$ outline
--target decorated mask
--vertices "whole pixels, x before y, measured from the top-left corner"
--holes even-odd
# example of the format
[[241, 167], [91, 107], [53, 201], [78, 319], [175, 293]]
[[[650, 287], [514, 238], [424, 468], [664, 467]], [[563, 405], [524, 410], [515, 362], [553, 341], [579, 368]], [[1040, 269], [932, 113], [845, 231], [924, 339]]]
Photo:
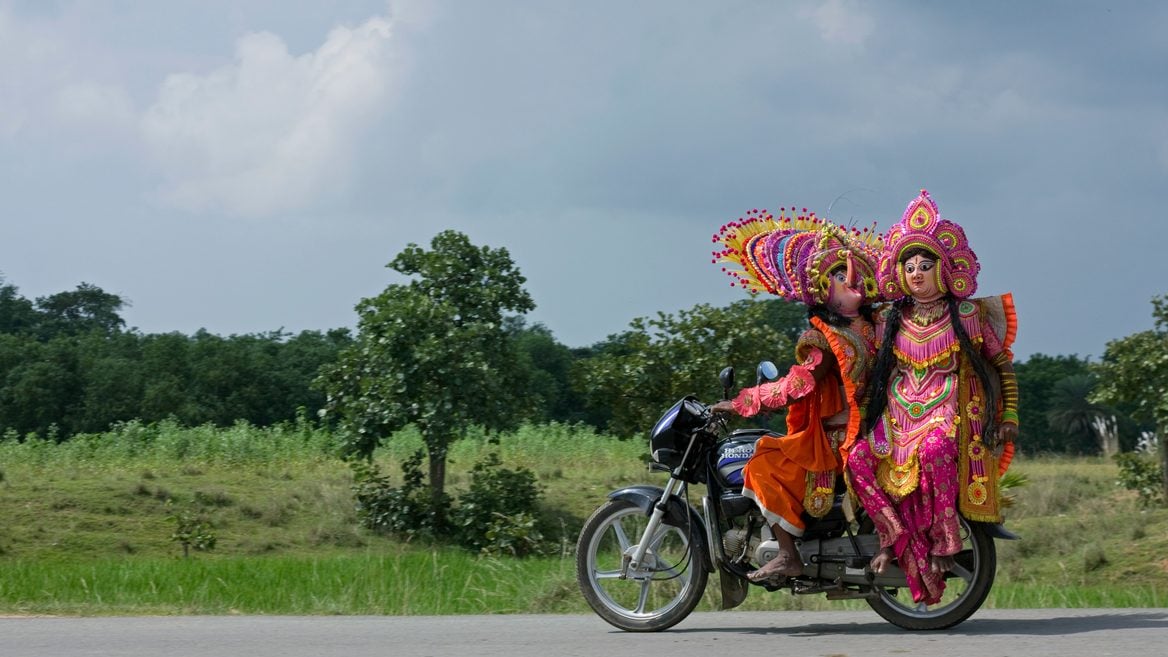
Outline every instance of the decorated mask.
[[915, 247], [923, 249], [936, 257], [936, 278], [939, 291], [961, 299], [969, 298], [977, 289], [976, 279], [980, 266], [961, 226], [949, 220], [941, 218], [937, 206], [926, 191], [922, 190], [919, 196], [908, 205], [900, 222], [891, 227], [884, 239], [884, 251], [879, 263], [878, 273], [880, 294], [890, 300], [911, 295], [905, 275], [902, 258]]

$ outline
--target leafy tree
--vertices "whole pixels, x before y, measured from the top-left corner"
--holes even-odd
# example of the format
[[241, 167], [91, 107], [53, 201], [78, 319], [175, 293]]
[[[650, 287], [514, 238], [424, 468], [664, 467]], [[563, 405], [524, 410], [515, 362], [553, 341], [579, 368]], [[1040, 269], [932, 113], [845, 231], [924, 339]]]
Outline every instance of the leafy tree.
[[40, 320], [39, 315], [31, 302], [19, 294], [18, 288], [10, 284], [5, 283], [3, 277], [0, 275], [0, 334], [28, 334], [34, 331]]
[[588, 418], [583, 397], [572, 388], [572, 369], [576, 356], [572, 350], [555, 340], [550, 330], [540, 323], [527, 327], [522, 317], [512, 317], [507, 320], [508, 330], [515, 341], [520, 367], [527, 370], [528, 388], [523, 396], [529, 404], [528, 418], [535, 422], [557, 421], [566, 423], [585, 422]]
[[118, 313], [127, 304], [120, 296], [108, 293], [97, 286], [82, 281], [75, 290], [58, 293], [36, 299], [35, 306], [42, 316], [42, 332], [45, 337], [60, 334], [76, 335], [93, 331], [109, 334], [124, 328], [125, 323]]
[[443, 501], [448, 446], [475, 424], [494, 431], [516, 427], [524, 404], [520, 396], [527, 389], [523, 369], [517, 366], [516, 344], [504, 327], [504, 312], [524, 313], [535, 307], [523, 284], [525, 280], [514, 265], [506, 249], [474, 246], [464, 234], [448, 230], [434, 237], [428, 251], [412, 243], [387, 265], [394, 270], [413, 279], [406, 284], [390, 284], [380, 295], [358, 302], [358, 333], [355, 343], [341, 352], [338, 362], [324, 368], [319, 382], [326, 395], [325, 413], [335, 415], [352, 455], [369, 458], [381, 441], [409, 423], [415, 425], [423, 436], [427, 450], [432, 503], [437, 509]]
[[1160, 450], [1161, 477], [1165, 493], [1163, 499], [1168, 500], [1168, 294], [1152, 299], [1155, 326], [1153, 330], [1140, 332], [1108, 343], [1104, 355], [1095, 368], [1100, 382], [1092, 398], [1096, 402], [1114, 404], [1130, 403], [1137, 418], [1154, 422]]
[[142, 373], [141, 336], [131, 332], [121, 332], [108, 336], [94, 333], [77, 339], [78, 373], [81, 389], [81, 402], [73, 431], [94, 432], [107, 430], [113, 423], [141, 418], [141, 408], [145, 378]]
[[141, 349], [141, 368], [143, 380], [143, 393], [140, 409], [140, 418], [147, 422], [156, 422], [172, 417], [187, 425], [196, 425], [204, 421], [189, 389], [193, 378], [194, 366], [192, 362], [191, 338], [177, 332], [143, 335]]
[[30, 340], [23, 341], [24, 357], [7, 372], [0, 391], [0, 415], [5, 429], [15, 429], [20, 435], [36, 432], [42, 436], [53, 434], [68, 436], [75, 430], [74, 424], [82, 393], [78, 372], [77, 350], [71, 340], [57, 339], [45, 344]]
[[[694, 394], [708, 401], [719, 399], [722, 393], [716, 374], [729, 364], [751, 374], [760, 360], [769, 359], [784, 367], [791, 363], [793, 356], [793, 336], [807, 327], [805, 314], [774, 309], [773, 304], [784, 303], [776, 300], [743, 300], [722, 308], [701, 304], [675, 315], [660, 313], [654, 319], [636, 318], [625, 332], [610, 337], [590, 358], [577, 362], [575, 382], [591, 406], [607, 406], [612, 413], [608, 429], [618, 435], [629, 436], [642, 434], [667, 405], [687, 394]], [[777, 313], [784, 318], [784, 324], [773, 323]]]

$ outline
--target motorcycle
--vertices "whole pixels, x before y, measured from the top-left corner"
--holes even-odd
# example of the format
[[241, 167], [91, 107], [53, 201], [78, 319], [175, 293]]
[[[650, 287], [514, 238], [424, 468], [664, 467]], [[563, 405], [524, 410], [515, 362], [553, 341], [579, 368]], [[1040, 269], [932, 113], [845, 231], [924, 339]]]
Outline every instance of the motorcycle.
[[[742, 495], [742, 470], [767, 428], [727, 430], [725, 419], [691, 395], [670, 406], [650, 431], [651, 470], [670, 473], [665, 487], [635, 485], [613, 491], [583, 526], [577, 545], [577, 582], [588, 605], [604, 620], [623, 631], [648, 632], [665, 630], [684, 620], [702, 600], [711, 573], [719, 574], [722, 609], [731, 609], [743, 603], [751, 586], [798, 595], [823, 594], [830, 600], [861, 599], [888, 622], [908, 630], [939, 630], [957, 625], [977, 611], [991, 590], [996, 570], [995, 539], [1017, 540], [1017, 536], [999, 525], [960, 519], [963, 548], [955, 557], [956, 567], [947, 574], [945, 597], [935, 605], [914, 604], [901, 569], [895, 564], [879, 575], [868, 567], [880, 544], [874, 526], [862, 508], [855, 508], [844, 486], [837, 486], [833, 507], [822, 519], [805, 516], [807, 528], [796, 544], [804, 567], [798, 576], [753, 583], [745, 575], [778, 555], [779, 545], [754, 501]], [[758, 382], [778, 377], [774, 364], [765, 361], [758, 368]], [[726, 368], [719, 376], [727, 398], [734, 386], [734, 368]], [[704, 484], [699, 510], [688, 502], [688, 488]]]

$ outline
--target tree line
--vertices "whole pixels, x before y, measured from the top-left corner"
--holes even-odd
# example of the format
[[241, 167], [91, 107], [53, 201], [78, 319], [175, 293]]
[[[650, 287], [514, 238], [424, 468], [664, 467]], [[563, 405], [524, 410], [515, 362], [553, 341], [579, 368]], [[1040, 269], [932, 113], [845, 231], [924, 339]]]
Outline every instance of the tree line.
[[[739, 368], [739, 385], [752, 385], [754, 365], [761, 359], [774, 360], [782, 370], [791, 363], [794, 342], [807, 325], [804, 308], [775, 299], [744, 299], [720, 308], [702, 304], [687, 310], [634, 319], [626, 329], [588, 347], [571, 348], [561, 344], [545, 326], [527, 323], [523, 315], [534, 307], [506, 250], [474, 246], [462, 235], [449, 230], [435, 238], [429, 251], [413, 244], [388, 265], [414, 279], [357, 304], [358, 334], [346, 329], [219, 336], [207, 332], [147, 334], [124, 326], [124, 299], [92, 285], [29, 300], [12, 284], [0, 279], [0, 433], [14, 440], [33, 436], [65, 441], [74, 434], [100, 432], [121, 421], [174, 419], [186, 425], [229, 425], [242, 420], [261, 427], [295, 419], [298, 412], [324, 420], [351, 434], [354, 452], [368, 452], [387, 434], [408, 423], [432, 427], [437, 450], [469, 423], [505, 429], [520, 422], [583, 423], [620, 437], [641, 437], [663, 409], [687, 393], [709, 401], [721, 397], [716, 373], [728, 364]], [[1034, 355], [1016, 364], [1022, 403], [1019, 451], [1094, 455], [1110, 448], [1128, 452], [1153, 435], [1162, 400], [1139, 383], [1157, 372], [1131, 374], [1129, 388], [1117, 387], [1115, 370], [1126, 362], [1160, 362], [1142, 355], [1162, 346], [1165, 325], [1157, 314], [1157, 331], [1112, 343], [1100, 364], [1074, 355]]]
[[17, 287], [0, 279], [0, 433], [11, 439], [41, 438], [62, 441], [76, 434], [106, 431], [115, 423], [137, 419], [149, 423], [171, 418], [191, 427], [208, 423], [226, 427], [241, 419], [262, 427], [295, 419], [298, 409], [320, 409], [324, 395], [310, 385], [321, 365], [335, 360], [338, 351], [353, 341], [349, 330], [303, 331], [295, 335], [283, 331], [223, 337], [200, 330], [191, 336], [176, 332], [152, 334], [126, 329], [121, 313], [127, 303], [119, 296], [83, 282], [76, 289], [33, 299], [22, 297]]

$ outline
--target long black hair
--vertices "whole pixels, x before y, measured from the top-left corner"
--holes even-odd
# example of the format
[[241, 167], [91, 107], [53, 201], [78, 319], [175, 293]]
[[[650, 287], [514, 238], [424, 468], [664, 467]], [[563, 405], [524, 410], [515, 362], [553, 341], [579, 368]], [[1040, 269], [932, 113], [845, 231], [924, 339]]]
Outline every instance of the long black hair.
[[[916, 304], [912, 297], [905, 297], [894, 301], [888, 313], [883, 339], [870, 380], [869, 401], [866, 412], [865, 432], [869, 432], [879, 421], [888, 404], [887, 394], [891, 376], [896, 361], [893, 349], [905, 309], [910, 309]], [[981, 384], [985, 398], [982, 407], [982, 412], [985, 418], [983, 425], [983, 439], [992, 446], [997, 427], [996, 412], [1000, 392], [991, 373], [991, 367], [979, 350], [975, 349], [960, 319], [957, 300], [948, 292], [945, 296], [949, 311], [949, 321], [959, 342], [961, 353], [967, 357]], [[936, 255], [924, 249], [910, 249], [899, 261], [903, 262], [914, 256], [923, 254], [935, 259]]]
[[[830, 326], [837, 327], [846, 327], [850, 325], [853, 318], [841, 314], [832, 310], [825, 305], [821, 304], [817, 304], [808, 307], [808, 318], [819, 318]], [[867, 303], [859, 307], [858, 311], [860, 315], [870, 322], [873, 321], [873, 307]]]

